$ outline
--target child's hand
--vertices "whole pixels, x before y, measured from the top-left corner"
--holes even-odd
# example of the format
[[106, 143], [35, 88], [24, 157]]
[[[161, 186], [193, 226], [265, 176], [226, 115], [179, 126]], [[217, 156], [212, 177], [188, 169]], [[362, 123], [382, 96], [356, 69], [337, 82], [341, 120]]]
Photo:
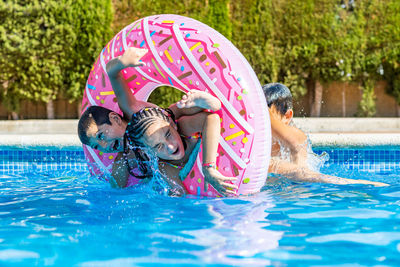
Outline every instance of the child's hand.
[[129, 47], [124, 53], [123, 55], [119, 57], [120, 62], [125, 66], [128, 67], [133, 67], [142, 66], [145, 64], [142, 62], [140, 62], [140, 59], [149, 51], [146, 49], [137, 48], [133, 47]]
[[225, 196], [228, 194], [232, 194], [236, 195], [236, 192], [233, 190], [239, 188], [235, 185], [227, 182], [229, 181], [234, 182], [238, 179], [234, 177], [226, 177], [222, 175], [219, 171], [214, 168], [203, 168], [204, 180], [204, 191], [208, 190], [209, 182], [221, 195]]
[[192, 89], [185, 94], [179, 102], [177, 102], [177, 107], [180, 108], [188, 108], [197, 107], [205, 109], [209, 109], [213, 111], [218, 111], [221, 107], [221, 102], [215, 97], [210, 94], [203, 91], [197, 90]]

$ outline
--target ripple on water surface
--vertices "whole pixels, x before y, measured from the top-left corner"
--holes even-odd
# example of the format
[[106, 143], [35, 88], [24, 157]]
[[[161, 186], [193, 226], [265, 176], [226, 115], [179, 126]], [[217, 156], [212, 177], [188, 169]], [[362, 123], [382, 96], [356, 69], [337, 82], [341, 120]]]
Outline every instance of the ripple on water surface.
[[[346, 186], [311, 184], [297, 184], [282, 180], [279, 185], [266, 186], [263, 192], [250, 196], [235, 198], [210, 198], [191, 196], [180, 198], [166, 196], [153, 191], [149, 185], [121, 190], [113, 189], [88, 177], [86, 173], [60, 172], [1, 176], [0, 181], [0, 264], [19, 262], [23, 264], [97, 266], [112, 265], [181, 264], [205, 265], [209, 264], [232, 265], [328, 265], [334, 262], [340, 264], [356, 262], [362, 265], [397, 265], [400, 245], [399, 225], [400, 187], [396, 184], [388, 188], [377, 188], [369, 186]], [[358, 250], [358, 254], [348, 253], [349, 248]]]

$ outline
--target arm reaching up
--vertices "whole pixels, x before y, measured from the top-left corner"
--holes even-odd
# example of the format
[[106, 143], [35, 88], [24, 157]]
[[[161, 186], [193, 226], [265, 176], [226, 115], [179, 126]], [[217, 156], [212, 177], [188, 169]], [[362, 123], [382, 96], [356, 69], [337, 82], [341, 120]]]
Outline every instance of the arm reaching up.
[[122, 70], [129, 67], [141, 67], [144, 63], [140, 62], [140, 58], [141, 58], [147, 53], [147, 49], [141, 49], [133, 47], [129, 47], [122, 56], [117, 57], [109, 61], [106, 66], [107, 71], [110, 81], [118, 102], [120, 108], [123, 112], [126, 117], [130, 120], [133, 113], [134, 113], [145, 107], [157, 107], [154, 104], [143, 101], [137, 100], [131, 91], [125, 80], [122, 76], [120, 72]]

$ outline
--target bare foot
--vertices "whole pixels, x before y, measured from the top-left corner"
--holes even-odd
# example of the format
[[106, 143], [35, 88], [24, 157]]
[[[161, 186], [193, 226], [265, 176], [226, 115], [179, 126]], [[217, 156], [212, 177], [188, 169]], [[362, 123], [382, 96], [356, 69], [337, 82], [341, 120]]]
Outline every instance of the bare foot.
[[187, 92], [177, 104], [178, 109], [179, 108], [186, 108], [199, 107], [205, 109], [209, 109], [213, 111], [217, 111], [221, 108], [221, 104], [219, 100], [215, 97], [210, 94], [203, 91], [197, 90], [191, 90]]
[[336, 184], [359, 184], [372, 185], [378, 187], [390, 186], [389, 185], [389, 184], [367, 180], [357, 179], [339, 178], [340, 180], [341, 181]]
[[377, 182], [365, 180], [358, 180], [361, 181], [362, 184], [368, 184], [373, 185], [377, 187], [383, 187], [388, 186], [390, 185], [385, 183], [379, 182]]

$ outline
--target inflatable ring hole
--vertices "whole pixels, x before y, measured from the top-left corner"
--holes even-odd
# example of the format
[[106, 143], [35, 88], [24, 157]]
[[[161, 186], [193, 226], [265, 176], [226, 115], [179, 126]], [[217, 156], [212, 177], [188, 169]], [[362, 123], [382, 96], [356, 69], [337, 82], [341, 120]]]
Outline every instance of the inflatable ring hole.
[[168, 107], [172, 104], [177, 102], [181, 99], [184, 94], [185, 93], [176, 88], [167, 86], [160, 86], [153, 90], [149, 97], [148, 101], [157, 105], [164, 108]]

